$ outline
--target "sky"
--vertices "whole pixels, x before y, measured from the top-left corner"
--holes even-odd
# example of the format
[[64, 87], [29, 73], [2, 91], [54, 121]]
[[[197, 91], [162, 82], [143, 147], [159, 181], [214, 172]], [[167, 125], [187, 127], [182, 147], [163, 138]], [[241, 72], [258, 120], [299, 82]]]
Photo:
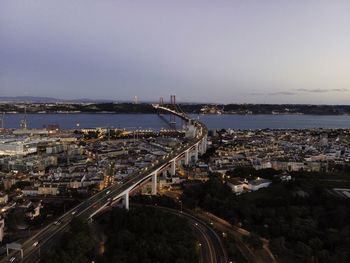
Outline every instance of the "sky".
[[127, 0], [123, 1], [113, 0], [0, 0], [0, 96], [45, 96], [65, 99], [82, 98], [122, 100], [130, 100], [137, 95], [140, 101], [155, 101], [161, 96], [168, 100], [171, 93], [175, 94], [178, 101], [190, 102], [237, 103], [299, 103], [322, 104], [350, 104], [350, 0], [219, 0], [215, 1], [203, 0]]

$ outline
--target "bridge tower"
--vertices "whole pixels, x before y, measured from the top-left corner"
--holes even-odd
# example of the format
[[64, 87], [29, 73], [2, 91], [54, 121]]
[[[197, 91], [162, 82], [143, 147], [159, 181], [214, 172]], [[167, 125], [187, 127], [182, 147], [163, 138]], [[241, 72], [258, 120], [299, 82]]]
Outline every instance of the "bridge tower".
[[[163, 97], [160, 97], [159, 101], [159, 105], [160, 107], [164, 106], [164, 101]], [[158, 110], [157, 112], [159, 116], [161, 115], [162, 116], [163, 115], [159, 109]]]
[[[170, 106], [174, 111], [176, 108], [176, 96], [174, 95], [170, 95]], [[176, 116], [174, 114], [170, 114], [170, 123], [174, 128], [176, 125]]]

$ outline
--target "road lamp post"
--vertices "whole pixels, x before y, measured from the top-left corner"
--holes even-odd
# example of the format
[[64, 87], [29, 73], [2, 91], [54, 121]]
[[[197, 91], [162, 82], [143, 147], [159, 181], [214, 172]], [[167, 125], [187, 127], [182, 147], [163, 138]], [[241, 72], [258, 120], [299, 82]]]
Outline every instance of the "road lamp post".
[[176, 199], [180, 204], [180, 210], [181, 214], [183, 209], [182, 208], [182, 202], [179, 197], [176, 197]]

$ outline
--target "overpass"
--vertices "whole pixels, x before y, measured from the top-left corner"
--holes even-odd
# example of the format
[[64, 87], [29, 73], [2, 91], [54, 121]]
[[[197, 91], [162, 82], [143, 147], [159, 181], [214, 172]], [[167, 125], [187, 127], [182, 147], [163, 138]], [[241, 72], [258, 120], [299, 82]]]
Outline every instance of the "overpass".
[[193, 120], [185, 114], [166, 107], [154, 104], [153, 108], [173, 114], [187, 122], [194, 130], [194, 134], [190, 140], [171, 152], [157, 160], [149, 166], [144, 168], [137, 172], [127, 177], [120, 183], [116, 183], [109, 187], [99, 192], [81, 203], [60, 217], [55, 222], [51, 223], [34, 235], [20, 244], [23, 254], [23, 260], [19, 251], [12, 251], [7, 257], [3, 258], [0, 262], [7, 262], [13, 259], [11, 262], [39, 262], [41, 251], [50, 247], [68, 227], [69, 224], [74, 217], [82, 217], [87, 219], [91, 219], [107, 207], [112, 204], [121, 200], [125, 208], [129, 210], [129, 196], [131, 192], [146, 181], [151, 180], [152, 190], [152, 194], [157, 194], [157, 178], [162, 172], [170, 170], [170, 175], [175, 175], [176, 170], [176, 166], [180, 160], [184, 160], [184, 164], [188, 164], [191, 156], [197, 161], [199, 154], [205, 153], [207, 148], [207, 129], [205, 125], [198, 121]]

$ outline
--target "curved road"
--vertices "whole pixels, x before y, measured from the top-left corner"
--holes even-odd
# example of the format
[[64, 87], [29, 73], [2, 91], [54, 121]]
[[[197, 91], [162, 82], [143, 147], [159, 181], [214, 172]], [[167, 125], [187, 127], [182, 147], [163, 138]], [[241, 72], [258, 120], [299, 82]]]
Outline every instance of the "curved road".
[[199, 241], [201, 253], [200, 254], [200, 263], [227, 263], [226, 253], [220, 238], [217, 234], [208, 224], [201, 220], [187, 213], [165, 207], [153, 206], [167, 213], [175, 215], [181, 217], [185, 218], [191, 225], [195, 232], [195, 234]]

